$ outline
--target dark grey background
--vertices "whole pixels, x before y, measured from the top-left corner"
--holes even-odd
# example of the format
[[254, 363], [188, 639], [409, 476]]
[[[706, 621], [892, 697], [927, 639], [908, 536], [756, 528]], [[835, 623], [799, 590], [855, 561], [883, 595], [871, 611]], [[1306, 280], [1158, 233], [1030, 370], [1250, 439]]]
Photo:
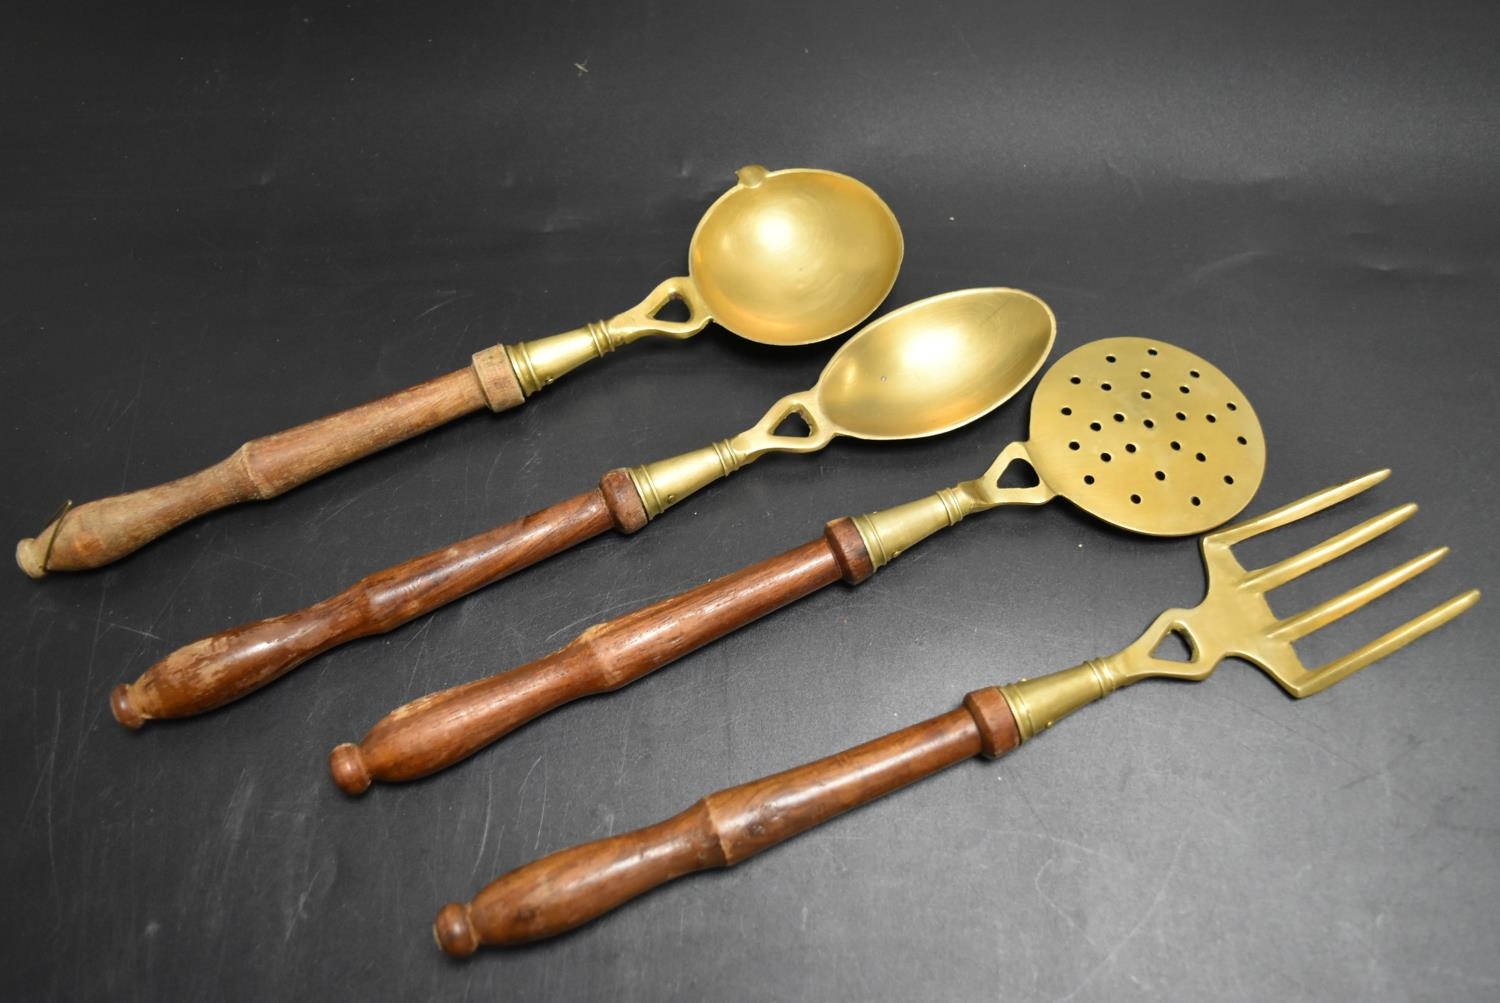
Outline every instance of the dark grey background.
[[[608, 536], [391, 634], [334, 652], [226, 711], [128, 734], [109, 717], [107, 691], [195, 637], [316, 601], [364, 574], [583, 490], [608, 468], [667, 456], [748, 427], [779, 395], [811, 385], [832, 347], [766, 350], [713, 329], [686, 343], [642, 344], [581, 371], [512, 413], [471, 418], [266, 504], [212, 515], [107, 570], [40, 581], [0, 575], [4, 994], [13, 998], [544, 997], [575, 999], [1484, 999], [1500, 993], [1500, 804], [1496, 620], [1487, 605], [1390, 660], [1303, 704], [1238, 663], [1198, 687], [1149, 683], [1089, 710], [1007, 760], [964, 764], [731, 870], [682, 880], [558, 941], [454, 963], [433, 949], [427, 927], [437, 907], [546, 852], [665, 818], [709, 791], [824, 755], [955, 706], [966, 691], [1118, 649], [1165, 607], [1196, 602], [1202, 581], [1194, 543], [1114, 533], [1065, 504], [975, 517], [853, 590], [836, 586], [617, 694], [572, 705], [437, 778], [346, 799], [330, 785], [324, 755], [404, 700], [543, 655], [582, 628], [812, 538], [826, 519], [897, 503], [976, 474], [1025, 427], [1029, 394], [967, 430], [910, 445], [837, 442], [815, 457], [770, 457], [631, 538]], [[1396, 476], [1341, 516], [1288, 534], [1283, 550], [1410, 498], [1424, 505], [1417, 520], [1289, 595], [1287, 610], [1439, 543], [1455, 547], [1444, 566], [1308, 651], [1324, 658], [1466, 587], [1492, 585], [1496, 552], [1497, 69], [1493, 4], [1095, 3], [210, 5], [15, 16], [0, 43], [0, 381], [9, 539], [35, 533], [57, 506], [164, 481], [217, 460], [241, 442], [461, 366], [481, 346], [543, 335], [620, 311], [683, 267], [694, 222], [744, 162], [841, 169], [881, 191], [904, 225], [908, 257], [890, 306], [954, 288], [1008, 283], [1043, 295], [1061, 320], [1057, 354], [1104, 335], [1147, 335], [1189, 347], [1229, 372], [1261, 413], [1271, 453], [1254, 512], [1381, 465]]]

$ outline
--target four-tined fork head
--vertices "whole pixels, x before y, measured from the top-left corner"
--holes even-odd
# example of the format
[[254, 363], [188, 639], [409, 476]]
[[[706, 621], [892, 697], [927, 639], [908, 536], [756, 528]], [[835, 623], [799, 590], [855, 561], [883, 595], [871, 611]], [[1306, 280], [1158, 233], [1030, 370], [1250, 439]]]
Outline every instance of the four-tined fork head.
[[[1293, 649], [1294, 642], [1362, 607], [1435, 565], [1449, 552], [1443, 546], [1404, 563], [1336, 597], [1297, 614], [1278, 619], [1265, 598], [1269, 592], [1365, 544], [1405, 521], [1418, 510], [1415, 504], [1402, 505], [1336, 535], [1296, 555], [1256, 570], [1246, 570], [1232, 554], [1233, 546], [1336, 505], [1383, 481], [1391, 472], [1380, 470], [1309, 496], [1265, 514], [1206, 535], [1200, 541], [1209, 581], [1204, 601], [1191, 610], [1169, 610], [1162, 614], [1139, 640], [1106, 661], [1121, 686], [1147, 677], [1164, 676], [1198, 681], [1208, 677], [1224, 657], [1240, 657], [1260, 667], [1294, 697], [1305, 697], [1323, 690], [1451, 620], [1478, 602], [1480, 591], [1468, 590], [1351, 652], [1315, 668], [1306, 668]], [[1187, 661], [1168, 660], [1153, 655], [1164, 639], [1174, 632], [1187, 641], [1191, 652]]]

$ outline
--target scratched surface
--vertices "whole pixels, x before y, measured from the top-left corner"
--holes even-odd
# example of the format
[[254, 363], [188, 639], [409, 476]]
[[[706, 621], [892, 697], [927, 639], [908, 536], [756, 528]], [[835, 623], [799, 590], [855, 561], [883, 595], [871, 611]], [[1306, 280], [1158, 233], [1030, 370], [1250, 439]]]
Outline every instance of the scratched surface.
[[[709, 791], [813, 759], [956, 706], [966, 690], [1073, 663], [1127, 644], [1161, 608], [1195, 602], [1202, 582], [1194, 544], [1113, 533], [1065, 504], [977, 517], [908, 555], [857, 590], [833, 587], [618, 693], [568, 706], [441, 776], [348, 799], [328, 781], [324, 755], [403, 701], [543, 655], [585, 627], [812, 538], [826, 519], [897, 503], [976, 474], [1025, 427], [1029, 394], [967, 430], [916, 445], [837, 442], [816, 456], [768, 458], [628, 539], [609, 535], [395, 632], [330, 653], [228, 710], [128, 734], [108, 714], [108, 690], [196, 637], [322, 599], [363, 575], [583, 490], [608, 468], [667, 456], [750, 426], [779, 395], [811, 385], [829, 349], [769, 350], [713, 330], [685, 343], [642, 344], [580, 372], [510, 414], [472, 417], [266, 504], [211, 515], [108, 569], [36, 582], [0, 574], [3, 928], [0, 996], [11, 999], [532, 998], [570, 999], [1492, 999], [1500, 994], [1500, 681], [1493, 604], [1322, 696], [1295, 704], [1248, 666], [1229, 665], [1204, 686], [1146, 684], [1081, 714], [1005, 761], [966, 763], [727, 871], [683, 879], [557, 941], [453, 963], [434, 949], [427, 928], [438, 907], [547, 852], [666, 818]], [[1396, 476], [1344, 517], [1287, 533], [1286, 550], [1409, 498], [1424, 506], [1416, 520], [1286, 597], [1307, 604], [1438, 543], [1455, 549], [1439, 569], [1311, 648], [1325, 658], [1465, 587], [1495, 585], [1500, 271], [1494, 7], [1486, 4], [880, 4], [349, 4], [18, 17], [0, 46], [0, 407], [8, 538], [33, 534], [57, 507], [179, 477], [262, 435], [463, 365], [475, 349], [561, 330], [623, 309], [683, 266], [694, 221], [744, 162], [839, 168], [880, 190], [904, 223], [908, 257], [891, 305], [962, 286], [1014, 284], [1046, 297], [1060, 319], [1058, 354], [1099, 336], [1148, 335], [1187, 346], [1229, 372], [1263, 416], [1270, 459], [1257, 510], [1382, 465]]]

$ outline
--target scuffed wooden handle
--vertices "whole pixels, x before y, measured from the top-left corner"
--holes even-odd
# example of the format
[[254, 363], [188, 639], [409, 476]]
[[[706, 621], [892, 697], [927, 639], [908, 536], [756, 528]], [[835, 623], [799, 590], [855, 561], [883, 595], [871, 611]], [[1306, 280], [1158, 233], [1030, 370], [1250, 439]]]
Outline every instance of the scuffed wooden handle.
[[148, 719], [188, 716], [213, 709], [260, 688], [313, 656], [355, 638], [386, 632], [490, 583], [613, 528], [630, 534], [647, 522], [646, 512], [625, 470], [608, 473], [595, 489], [461, 542], [367, 576], [339, 594], [302, 610], [228, 630], [185, 646], [152, 666], [134, 683], [117, 687], [110, 699], [115, 718], [128, 727], [137, 728]]
[[557, 652], [518, 668], [423, 697], [388, 714], [357, 744], [340, 744], [330, 755], [330, 769], [339, 787], [351, 795], [363, 792], [373, 780], [402, 781], [425, 776], [460, 761], [540, 715], [584, 696], [615, 690], [752, 621], [840, 579], [856, 584], [874, 571], [863, 543], [849, 518], [830, 523], [819, 539], [638, 611], [592, 627]]
[[731, 866], [831, 818], [978, 753], [994, 758], [1019, 745], [1019, 732], [1001, 691], [991, 687], [969, 694], [962, 707], [828, 758], [710, 795], [682, 813], [656, 825], [561, 851], [515, 870], [486, 886], [470, 903], [446, 905], [437, 916], [433, 933], [442, 949], [459, 958], [473, 953], [479, 945], [509, 946], [557, 935], [598, 917], [653, 888], [694, 871]]
[[35, 537], [21, 540], [16, 547], [16, 563], [29, 575], [37, 579], [52, 571], [75, 571], [101, 567], [130, 553], [187, 521], [239, 502], [271, 498], [337, 468], [487, 406], [497, 411], [516, 406], [524, 399], [501, 345], [475, 355], [472, 366], [428, 381], [364, 405], [246, 443], [225, 460], [206, 469], [165, 484], [68, 508]]

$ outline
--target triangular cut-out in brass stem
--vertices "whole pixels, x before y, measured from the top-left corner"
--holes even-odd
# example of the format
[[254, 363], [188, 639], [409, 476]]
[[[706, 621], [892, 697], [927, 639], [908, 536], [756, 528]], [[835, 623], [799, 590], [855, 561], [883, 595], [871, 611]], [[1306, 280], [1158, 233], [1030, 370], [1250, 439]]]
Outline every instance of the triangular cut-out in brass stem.
[[1161, 661], [1188, 663], [1196, 659], [1196, 652], [1189, 637], [1182, 630], [1172, 629], [1163, 635], [1151, 653], [1152, 658]]
[[776, 427], [773, 433], [776, 437], [795, 438], [808, 438], [811, 434], [811, 428], [806, 419], [799, 411], [793, 410], [786, 415]]

